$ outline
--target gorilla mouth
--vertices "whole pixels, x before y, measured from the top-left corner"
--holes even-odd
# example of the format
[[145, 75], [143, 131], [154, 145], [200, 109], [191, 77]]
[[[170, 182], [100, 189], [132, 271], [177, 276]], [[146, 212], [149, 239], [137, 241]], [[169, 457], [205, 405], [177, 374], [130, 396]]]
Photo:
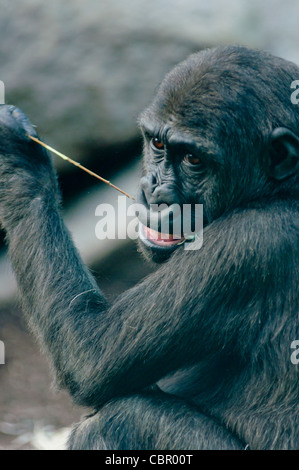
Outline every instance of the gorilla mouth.
[[164, 233], [159, 232], [152, 229], [140, 223], [140, 229], [139, 231], [141, 240], [155, 246], [162, 248], [170, 248], [181, 244], [185, 242], [185, 237], [182, 237]]

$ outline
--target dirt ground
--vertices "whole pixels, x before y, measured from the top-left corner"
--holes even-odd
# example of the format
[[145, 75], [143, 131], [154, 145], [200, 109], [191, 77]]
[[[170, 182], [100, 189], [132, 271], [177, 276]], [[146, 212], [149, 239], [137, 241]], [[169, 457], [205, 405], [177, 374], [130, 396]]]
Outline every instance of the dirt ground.
[[[74, 406], [66, 392], [57, 392], [52, 385], [52, 380], [48, 363], [41, 353], [35, 341], [29, 333], [21, 312], [17, 307], [13, 307], [8, 310], [0, 311], [0, 339], [5, 342], [6, 354], [6, 364], [0, 366], [0, 450], [25, 450], [34, 449], [34, 436], [38, 430], [53, 431], [70, 426], [90, 411]], [[125, 253], [117, 254], [96, 272], [102, 288], [108, 298], [130, 287], [152, 270], [136, 253], [135, 247], [129, 247]]]
[[33, 448], [31, 444], [32, 434], [36, 428], [52, 427], [58, 429], [70, 425], [78, 420], [84, 411], [73, 406], [70, 399], [66, 393], [58, 392], [54, 390], [48, 364], [41, 354], [37, 345], [29, 334], [19, 311], [0, 312], [1, 324], [0, 337], [4, 339], [6, 350], [6, 364], [0, 367], [0, 391], [1, 395], [0, 410], [0, 449], [4, 450]]

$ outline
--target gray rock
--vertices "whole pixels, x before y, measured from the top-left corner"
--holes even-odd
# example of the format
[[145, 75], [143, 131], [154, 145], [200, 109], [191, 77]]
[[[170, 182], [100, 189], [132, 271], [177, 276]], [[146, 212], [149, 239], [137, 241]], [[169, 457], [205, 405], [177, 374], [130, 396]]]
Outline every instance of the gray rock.
[[0, 28], [1, 32], [0, 55], [1, 70], [0, 77], [6, 84], [7, 100], [23, 108], [49, 142], [64, 152], [81, 159], [95, 149], [114, 144], [119, 145], [137, 137], [136, 117], [150, 100], [157, 85], [164, 75], [173, 65], [204, 44], [233, 43], [237, 42], [268, 49], [288, 58], [299, 61], [297, 44], [299, 37], [297, 22], [299, 7], [297, 0], [266, 0], [262, 3], [258, 0], [214, 0], [210, 3], [203, 0], [161, 0], [155, 3], [144, 0], [100, 0], [72, 0], [72, 2], [32, 0], [1, 0]]
[[5, 38], [0, 44], [1, 77], [6, 86], [6, 101], [20, 106], [38, 127], [40, 133], [48, 142], [74, 158], [83, 158], [92, 149], [129, 141], [137, 136], [136, 120], [139, 113], [149, 102], [159, 81], [173, 65], [197, 48], [190, 40], [186, 41], [180, 37], [176, 38], [161, 31], [157, 34], [145, 25], [149, 21], [144, 17], [140, 28], [136, 28], [133, 17], [131, 27], [122, 27], [122, 17], [125, 11], [130, 9], [130, 3], [89, 1], [83, 2], [77, 0], [67, 3], [56, 0], [45, 2], [38, 0], [25, 1], [17, 0], [13, 3], [6, 2], [5, 8], [1, 7], [0, 29]]

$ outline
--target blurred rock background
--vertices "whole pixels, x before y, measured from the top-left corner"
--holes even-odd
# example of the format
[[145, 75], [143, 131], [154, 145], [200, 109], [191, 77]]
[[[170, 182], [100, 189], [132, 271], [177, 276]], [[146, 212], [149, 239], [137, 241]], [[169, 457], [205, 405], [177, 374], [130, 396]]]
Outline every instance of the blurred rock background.
[[[100, 0], [74, 0], [70, 2], [33, 0], [1, 0], [0, 31], [0, 78], [6, 85], [6, 101], [22, 108], [36, 125], [41, 136], [52, 146], [83, 163], [134, 195], [140, 172], [141, 142], [136, 123], [137, 116], [150, 101], [159, 83], [167, 71], [189, 54], [208, 46], [236, 43], [261, 48], [299, 63], [299, 5], [298, 0], [250, 0], [154, 0], [150, 2], [143, 0]], [[78, 419], [83, 411], [73, 408], [68, 397], [51, 391], [48, 367], [28, 333], [16, 305], [16, 289], [3, 243], [0, 258], [0, 339], [6, 343], [6, 366], [0, 366], [0, 449], [39, 448], [52, 447], [44, 436], [54, 430], [67, 426]], [[104, 292], [110, 297], [133, 285], [153, 269], [144, 262], [136, 251], [134, 243], [124, 240], [98, 241], [95, 236], [95, 207], [104, 201], [116, 204], [118, 194], [70, 165], [55, 158], [65, 202], [65, 219], [84, 258], [100, 281]]]

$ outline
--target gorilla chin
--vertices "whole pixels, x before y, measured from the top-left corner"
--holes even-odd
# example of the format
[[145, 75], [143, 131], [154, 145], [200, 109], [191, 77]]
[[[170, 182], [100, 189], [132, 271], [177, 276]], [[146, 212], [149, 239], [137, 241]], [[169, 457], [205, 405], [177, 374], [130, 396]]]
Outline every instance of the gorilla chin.
[[170, 256], [175, 250], [183, 245], [186, 241], [186, 237], [177, 237], [173, 235], [169, 234], [162, 233], [154, 230], [146, 226], [139, 222], [139, 245], [142, 251], [146, 258], [151, 260], [157, 263], [161, 263], [168, 260]]

